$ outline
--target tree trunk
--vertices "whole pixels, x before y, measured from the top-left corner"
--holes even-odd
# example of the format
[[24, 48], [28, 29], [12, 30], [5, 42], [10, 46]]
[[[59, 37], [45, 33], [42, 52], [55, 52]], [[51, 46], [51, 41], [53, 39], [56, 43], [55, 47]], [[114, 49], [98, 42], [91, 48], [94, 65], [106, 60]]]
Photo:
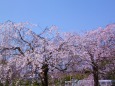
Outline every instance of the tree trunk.
[[48, 86], [48, 71], [49, 69], [47, 64], [43, 64], [42, 69], [42, 86]]
[[93, 72], [94, 82], [94, 86], [99, 86], [99, 82], [98, 71], [98, 66], [93, 66]]

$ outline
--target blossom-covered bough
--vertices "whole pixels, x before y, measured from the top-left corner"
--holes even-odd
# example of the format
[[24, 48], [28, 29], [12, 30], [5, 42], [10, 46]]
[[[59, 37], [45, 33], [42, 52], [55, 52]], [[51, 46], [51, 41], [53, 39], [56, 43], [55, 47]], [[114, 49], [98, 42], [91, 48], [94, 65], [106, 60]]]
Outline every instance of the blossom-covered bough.
[[31, 42], [32, 42], [34, 38], [35, 40], [35, 36], [30, 29], [26, 28], [25, 26], [29, 24], [27, 23], [14, 23], [10, 21], [6, 21], [8, 22], [2, 23], [0, 25], [0, 51], [1, 65], [0, 63], [1, 69], [1, 78], [0, 76], [1, 81], [6, 82], [9, 84], [12, 84], [12, 81], [15, 80], [15, 79], [20, 77], [20, 74], [22, 70], [24, 67], [25, 66], [26, 66], [28, 62], [26, 61], [24, 61], [28, 58], [26, 57], [28, 52], [31, 53], [33, 52], [33, 46]]
[[[108, 66], [106, 65], [109, 65], [113, 63], [114, 63], [115, 59], [115, 26], [114, 24], [110, 24], [112, 25], [109, 25], [105, 28], [104, 29], [100, 28], [96, 29], [97, 30], [90, 31], [83, 35], [79, 41], [79, 45], [80, 49], [79, 52], [79, 56], [81, 56], [83, 62], [84, 61], [86, 63], [86, 67], [89, 67], [93, 75], [94, 79], [94, 86], [99, 86], [99, 81], [98, 83], [99, 78], [99, 74], [103, 74], [106, 73], [105, 70], [108, 71], [110, 71], [111, 70], [111, 66], [106, 67]], [[112, 68], [114, 70], [115, 68]]]
[[98, 86], [99, 73], [100, 74], [105, 74], [110, 71], [114, 71], [111, 73], [114, 73], [115, 67], [114, 65], [115, 61], [115, 25], [113, 24], [106, 27], [105, 29], [99, 28], [96, 30], [87, 32], [86, 34], [82, 35], [75, 34], [71, 33], [62, 34], [57, 31], [57, 26], [53, 26], [50, 28], [43, 29], [45, 30], [39, 34], [37, 34], [30, 29], [30, 27], [34, 25], [32, 25], [28, 23], [16, 23], [9, 21], [6, 22], [0, 24], [0, 82], [4, 84], [4, 85], [8, 84], [9, 86], [13, 86], [14, 84], [18, 86], [20, 83], [20, 81], [29, 80], [33, 81], [37, 80], [38, 83], [39, 79], [42, 84], [42, 86], [48, 86], [48, 75], [54, 78], [55, 77], [62, 77], [60, 76], [59, 75], [60, 71], [64, 73], [73, 71], [75, 72], [79, 70], [83, 73], [84, 69], [88, 68], [93, 75], [94, 79], [94, 86]]
[[[29, 23], [14, 23], [10, 21], [6, 21], [8, 22], [2, 23], [0, 25], [0, 59], [0, 72], [1, 74], [0, 79], [1, 83], [8, 84], [12, 86], [13, 84], [17, 84], [17, 82], [25, 78], [27, 79], [32, 77], [39, 76], [39, 78], [41, 81], [43, 86], [48, 86], [48, 73], [52, 71], [58, 70], [62, 71], [67, 70], [67, 67], [72, 63], [69, 57], [72, 57], [71, 54], [74, 51], [69, 50], [68, 44], [69, 40], [70, 39], [63, 39], [55, 29], [57, 27], [54, 27], [54, 26], [49, 29], [46, 28], [42, 33], [38, 34], [35, 33], [30, 30], [32, 29], [29, 29]], [[63, 59], [67, 58], [66, 59], [66, 60]]]

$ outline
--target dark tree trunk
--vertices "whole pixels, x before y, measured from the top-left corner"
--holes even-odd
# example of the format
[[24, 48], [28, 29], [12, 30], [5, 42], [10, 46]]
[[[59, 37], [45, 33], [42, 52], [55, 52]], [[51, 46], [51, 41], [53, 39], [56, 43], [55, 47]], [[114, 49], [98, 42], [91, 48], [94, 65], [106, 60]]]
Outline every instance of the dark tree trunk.
[[93, 72], [94, 82], [94, 86], [99, 86], [99, 82], [98, 71], [98, 66], [93, 66]]
[[42, 69], [42, 86], [48, 86], [48, 71], [49, 69], [47, 64], [43, 64]]

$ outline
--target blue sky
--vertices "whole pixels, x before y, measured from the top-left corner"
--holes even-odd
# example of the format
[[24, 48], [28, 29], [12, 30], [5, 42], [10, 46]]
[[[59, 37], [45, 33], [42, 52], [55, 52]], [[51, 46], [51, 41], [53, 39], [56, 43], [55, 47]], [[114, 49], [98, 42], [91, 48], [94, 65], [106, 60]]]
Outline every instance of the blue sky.
[[[114, 23], [115, 23], [115, 0], [0, 0], [0, 22], [4, 22], [8, 20], [10, 20], [14, 22], [29, 22], [35, 24], [37, 24], [43, 28], [53, 26], [51, 25], [56, 25], [59, 29], [60, 31], [65, 32], [84, 32], [92, 29], [96, 29], [98, 27], [104, 27], [109, 24]], [[39, 31], [40, 27], [33, 31]]]

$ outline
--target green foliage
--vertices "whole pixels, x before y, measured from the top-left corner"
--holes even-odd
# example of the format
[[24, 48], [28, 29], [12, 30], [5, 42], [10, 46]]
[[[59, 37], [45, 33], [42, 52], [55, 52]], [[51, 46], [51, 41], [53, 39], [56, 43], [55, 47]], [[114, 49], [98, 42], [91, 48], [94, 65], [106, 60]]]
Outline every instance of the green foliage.
[[58, 79], [54, 79], [54, 82], [52, 83], [48, 83], [51, 85], [52, 84], [56, 86], [61, 86], [59, 85], [64, 86], [66, 80], [67, 81], [71, 81], [73, 79], [80, 80], [85, 78], [88, 77], [89, 74], [88, 73], [86, 74], [82, 74], [78, 73], [80, 74], [75, 74], [71, 75], [73, 74], [70, 75], [66, 74], [62, 76], [62, 77]]
[[106, 74], [106, 79], [115, 80], [115, 72], [113, 71], [111, 71]]
[[6, 80], [5, 86], [9, 86], [9, 82], [10, 81]]
[[[54, 79], [50, 79], [52, 78], [50, 76], [48, 82], [49, 80], [49, 86], [55, 85], [56, 86], [61, 86], [59, 85], [64, 86], [66, 80], [67, 81], [72, 81], [70, 80], [75, 79], [80, 80], [87, 77], [89, 75], [87, 74], [82, 74], [78, 73], [80, 74], [73, 74], [69, 75], [67, 74], [63, 74], [62, 77]], [[29, 85], [36, 86], [42, 86], [42, 85], [39, 81], [39, 83], [35, 80], [36, 81], [24, 80], [19, 80], [21, 81], [17, 80], [14, 80], [12, 84], [12, 86], [16, 86], [16, 82], [19, 81], [18, 85], [25, 86], [31, 86]], [[7, 79], [5, 86], [9, 86], [9, 82]], [[2, 82], [1, 84], [0, 82], [0, 86], [3, 86]]]
[[42, 84], [37, 82], [36, 80], [33, 84], [33, 86], [42, 86]]
[[65, 79], [67, 81], [71, 81], [71, 79], [75, 79], [80, 80], [85, 78], [90, 74], [73, 74], [75, 75], [70, 75], [72, 76], [68, 75], [66, 76]]
[[3, 85], [0, 81], [0, 86], [4, 86]]

